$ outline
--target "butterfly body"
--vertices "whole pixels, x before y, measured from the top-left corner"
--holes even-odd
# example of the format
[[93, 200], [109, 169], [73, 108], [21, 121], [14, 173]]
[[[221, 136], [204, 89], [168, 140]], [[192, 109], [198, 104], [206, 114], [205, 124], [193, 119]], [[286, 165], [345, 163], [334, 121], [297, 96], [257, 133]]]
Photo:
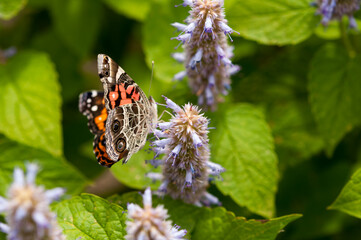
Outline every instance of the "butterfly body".
[[[123, 163], [127, 162], [133, 154], [140, 150], [145, 145], [147, 136], [155, 127], [157, 116], [157, 108], [155, 102], [150, 96], [149, 100], [144, 93], [131, 77], [108, 56], [103, 54], [98, 54], [98, 73], [103, 86], [104, 92], [93, 91], [84, 93], [80, 95], [79, 104], [79, 111], [88, 117], [88, 125], [91, 132], [95, 135], [93, 147], [98, 162], [102, 165], [110, 167], [121, 159], [123, 159]], [[100, 102], [101, 97], [104, 97]]]

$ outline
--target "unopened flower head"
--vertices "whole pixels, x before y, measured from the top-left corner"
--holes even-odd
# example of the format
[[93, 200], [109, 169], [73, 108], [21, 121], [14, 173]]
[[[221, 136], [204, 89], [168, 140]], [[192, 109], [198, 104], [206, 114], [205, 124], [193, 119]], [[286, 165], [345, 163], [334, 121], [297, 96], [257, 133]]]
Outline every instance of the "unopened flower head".
[[126, 222], [127, 228], [127, 234], [124, 239], [131, 240], [182, 240], [188, 231], [185, 230], [179, 230], [179, 226], [172, 226], [171, 220], [165, 220], [169, 217], [167, 211], [162, 205], [159, 205], [155, 208], [152, 207], [152, 197], [150, 188], [147, 188], [144, 193], [143, 198], [143, 208], [135, 204], [128, 204], [128, 216], [129, 220]]
[[[219, 204], [219, 200], [206, 192], [208, 185], [209, 176], [217, 176], [225, 170], [219, 165], [209, 161], [210, 155], [208, 140], [208, 119], [201, 114], [197, 106], [190, 104], [186, 104], [182, 108], [166, 97], [166, 106], [172, 109], [174, 113], [169, 122], [162, 122], [158, 124], [158, 129], [153, 132], [158, 139], [153, 142], [156, 157], [161, 154], [165, 154], [164, 158], [160, 161], [163, 166], [162, 183], [158, 192], [165, 192], [175, 199], [182, 199], [184, 202], [199, 205], [202, 203], [207, 204]], [[153, 179], [157, 178], [152, 173]]]
[[232, 28], [228, 26], [223, 7], [223, 0], [184, 0], [183, 6], [191, 6], [190, 16], [184, 21], [188, 24], [173, 23], [172, 25], [182, 32], [177, 37], [171, 38], [179, 40], [184, 46], [184, 54], [176, 53], [172, 56], [179, 62], [184, 62], [186, 70], [175, 75], [174, 79], [181, 80], [187, 75], [189, 79], [189, 84], [192, 89], [198, 96], [198, 105], [210, 106], [213, 111], [218, 103], [221, 99], [220, 94], [226, 95], [230, 87], [230, 75], [237, 73], [241, 68], [233, 64], [230, 59], [233, 55], [233, 47], [228, 46], [227, 41], [227, 36], [231, 39], [230, 34], [235, 32]]
[[34, 164], [27, 164], [27, 172], [26, 176], [21, 168], [15, 168], [14, 173], [14, 181], [10, 187], [8, 193], [8, 199], [0, 197], [0, 212], [5, 212], [7, 224], [0, 224], [0, 229], [8, 235], [8, 240], [60, 240], [65, 239], [60, 228], [58, 227], [55, 214], [50, 211], [49, 204], [60, 197], [65, 191], [61, 188], [55, 188], [50, 190], [46, 190], [41, 186], [35, 185], [35, 180], [38, 169], [38, 166]]
[[318, 14], [322, 14], [322, 24], [326, 26], [328, 25], [329, 21], [333, 20], [342, 20], [342, 16], [347, 16], [349, 19], [349, 27], [352, 28], [357, 28], [357, 24], [353, 16], [354, 13], [360, 9], [360, 6], [361, 0], [318, 0], [314, 3], [318, 8]]

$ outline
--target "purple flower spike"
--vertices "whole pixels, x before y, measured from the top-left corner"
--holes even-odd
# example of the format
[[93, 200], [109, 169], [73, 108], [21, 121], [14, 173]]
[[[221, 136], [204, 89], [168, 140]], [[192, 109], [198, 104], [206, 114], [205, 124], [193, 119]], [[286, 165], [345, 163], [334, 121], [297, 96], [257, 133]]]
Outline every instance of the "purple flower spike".
[[[220, 165], [209, 162], [210, 154], [208, 143], [209, 120], [201, 113], [197, 106], [191, 104], [187, 104], [181, 107], [169, 99], [165, 97], [167, 106], [175, 110], [169, 122], [172, 123], [167, 126], [167, 136], [162, 139], [153, 141], [153, 145], [162, 146], [153, 149], [156, 153], [157, 158], [160, 152], [164, 153], [162, 160], [162, 175], [162, 184], [157, 192], [165, 192], [175, 199], [182, 199], [184, 202], [192, 204], [200, 204], [201, 198], [205, 193], [208, 186], [209, 175], [218, 175], [224, 170]], [[160, 136], [162, 131], [158, 130], [154, 133]], [[213, 95], [210, 91], [209, 98], [213, 98]], [[158, 124], [159, 128], [162, 125]]]
[[[185, 55], [184, 60], [180, 61], [177, 57], [176, 60], [184, 64], [186, 73], [189, 81], [189, 85], [192, 89], [193, 93], [197, 94], [198, 98], [198, 104], [215, 111], [218, 102], [222, 101], [221, 93], [226, 91], [223, 87], [224, 84], [230, 84], [230, 69], [233, 65], [231, 61], [233, 54], [233, 48], [229, 47], [227, 43], [227, 34], [231, 40], [230, 34], [236, 31], [227, 25], [224, 12], [224, 0], [200, 0], [190, 1], [184, 4], [191, 7], [190, 15], [184, 20], [188, 25], [179, 36], [172, 38], [180, 41], [178, 46], [184, 43]], [[183, 79], [185, 75], [177, 73], [174, 79]], [[211, 86], [211, 91], [206, 92], [207, 86]], [[208, 80], [214, 80], [211, 84]], [[231, 72], [235, 72], [235, 67]], [[213, 75], [215, 79], [209, 77]], [[212, 97], [208, 96], [212, 93]]]

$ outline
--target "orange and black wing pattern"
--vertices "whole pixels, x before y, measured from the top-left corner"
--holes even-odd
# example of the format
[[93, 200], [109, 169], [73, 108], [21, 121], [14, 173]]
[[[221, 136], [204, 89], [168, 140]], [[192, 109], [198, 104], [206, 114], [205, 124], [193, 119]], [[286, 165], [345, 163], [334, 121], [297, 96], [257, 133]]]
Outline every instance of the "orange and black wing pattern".
[[95, 135], [93, 145], [93, 151], [100, 165], [104, 166], [111, 167], [115, 162], [110, 159], [106, 151], [105, 130], [105, 126], [108, 115], [107, 111], [104, 104], [104, 92], [95, 90], [80, 94], [79, 99], [79, 111], [88, 118], [88, 125], [90, 132]]

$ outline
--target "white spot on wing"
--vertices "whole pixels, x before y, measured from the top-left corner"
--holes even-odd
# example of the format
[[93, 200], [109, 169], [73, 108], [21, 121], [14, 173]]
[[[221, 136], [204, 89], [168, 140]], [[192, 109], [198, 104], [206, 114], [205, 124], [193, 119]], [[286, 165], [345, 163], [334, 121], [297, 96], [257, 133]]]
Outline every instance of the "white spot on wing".
[[98, 106], [95, 105], [91, 107], [91, 110], [94, 112], [98, 110]]
[[92, 100], [89, 98], [87, 99], [87, 103], [91, 103]]
[[97, 96], [97, 91], [93, 90], [92, 92], [91, 90], [91, 96], [93, 97]]

